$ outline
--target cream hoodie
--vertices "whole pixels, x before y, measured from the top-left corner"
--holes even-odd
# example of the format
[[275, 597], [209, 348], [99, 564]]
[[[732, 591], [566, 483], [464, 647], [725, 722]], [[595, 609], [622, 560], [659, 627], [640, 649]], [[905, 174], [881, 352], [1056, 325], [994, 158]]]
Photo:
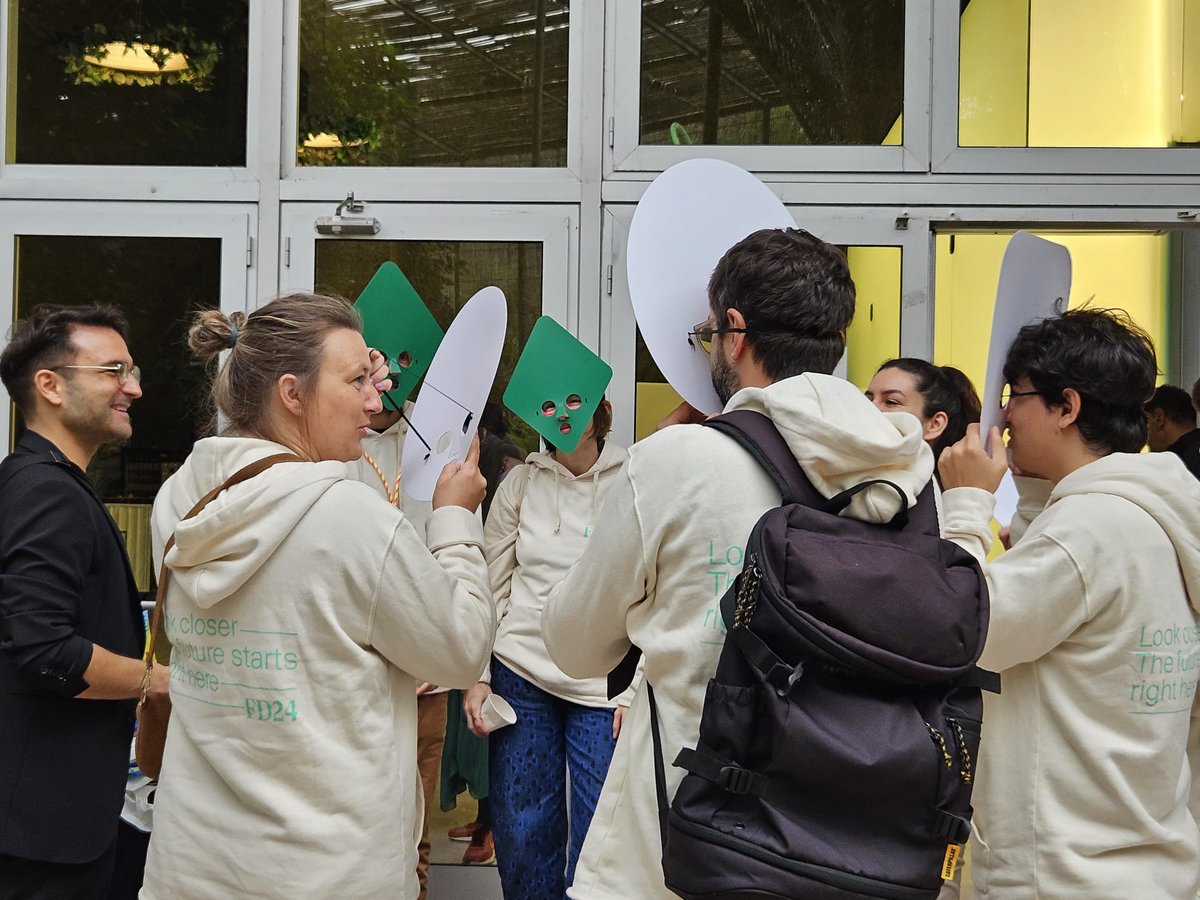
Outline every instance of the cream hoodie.
[[485, 544], [499, 624], [493, 655], [511, 670], [555, 697], [590, 707], [611, 707], [605, 677], [577, 679], [566, 674], [551, 660], [542, 636], [542, 610], [551, 592], [583, 552], [608, 492], [617, 480], [628, 453], [611, 441], [606, 442], [595, 465], [578, 477], [547, 453], [533, 452], [501, 482], [491, 506], [485, 529]]
[[[972, 874], [978, 896], [1010, 900], [1028, 898], [1195, 898], [1200, 887], [1200, 830], [1188, 806], [1193, 777], [1187, 754], [1197, 749], [1196, 687], [1200, 651], [1200, 486], [1174, 454], [1112, 454], [1074, 471], [1053, 487], [1047, 503], [1011, 550], [986, 566], [991, 594], [990, 627], [981, 665], [1002, 672], [1002, 695], [985, 695], [984, 731], [974, 797], [976, 833], [972, 846]], [[984, 561], [991, 539], [992, 495], [974, 488], [957, 488], [943, 494], [946, 535]]]
[[[549, 602], [543, 616], [544, 637], [551, 656], [570, 676], [593, 677], [605, 674], [623, 658], [631, 642], [644, 650], [646, 680], [654, 687], [659, 708], [668, 793], [673, 794], [684, 772], [669, 765], [681, 748], [695, 746], [706, 684], [715, 671], [725, 636], [718, 601], [741, 568], [745, 542], [758, 518], [781, 499], [770, 477], [734, 441], [704, 426], [678, 425], [666, 429], [633, 446], [582, 557]], [[880, 413], [853, 384], [828, 376], [805, 374], [766, 387], [743, 389], [732, 398], [726, 409], [750, 408], [772, 417], [814, 485], [827, 496], [870, 478], [889, 478], [913, 496], [930, 480], [934, 463], [913, 415]], [[627, 716], [581, 856], [569, 897], [612, 900], [675, 898], [663, 885], [650, 722], [645, 690], [640, 690]], [[882, 522], [892, 517], [900, 501], [889, 488], [870, 489], [850, 509], [854, 517]]]
[[347, 480], [342, 462], [285, 463], [223, 493], [193, 520], [179, 521], [196, 500], [245, 464], [286, 449], [265, 440], [220, 437], [202, 440], [156, 498], [152, 522], [156, 556], [174, 529], [177, 543], [166, 558], [171, 571], [165, 617], [172, 650], [172, 712], [142, 898], [416, 898], [415, 817], [418, 809], [415, 750], [417, 681], [469, 687], [490, 652], [495, 625], [477, 517], [456, 506], [434, 511], [428, 521], [428, 549], [401, 514], [364, 485]]
[[[382, 432], [370, 434], [361, 442], [365, 454], [357, 460], [346, 464], [348, 477], [368, 485], [381, 497], [386, 499], [389, 492], [394, 494], [399, 483], [399, 509], [424, 540], [426, 523], [432, 510], [431, 502], [414, 500], [403, 490], [403, 481], [398, 479], [403, 450], [409, 429], [408, 421], [402, 418]], [[405, 415], [410, 415], [414, 405], [411, 401], [404, 404]], [[382, 472], [382, 477], [368, 461], [368, 453]]]

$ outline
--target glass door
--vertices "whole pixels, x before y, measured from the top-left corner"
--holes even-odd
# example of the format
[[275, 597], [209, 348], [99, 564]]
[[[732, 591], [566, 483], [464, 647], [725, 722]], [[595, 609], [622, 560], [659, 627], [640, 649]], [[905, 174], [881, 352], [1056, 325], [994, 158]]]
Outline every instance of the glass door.
[[[133, 437], [125, 444], [101, 448], [87, 473], [124, 532], [140, 590], [151, 589], [149, 512], [161, 482], [182, 463], [195, 440], [210, 433], [214, 423], [205, 368], [192, 359], [185, 343], [189, 317], [197, 310], [210, 306], [230, 311], [246, 309], [252, 213], [234, 206], [200, 214], [168, 204], [31, 202], [8, 204], [0, 235], [0, 313], [9, 324], [41, 303], [79, 305], [96, 302], [114, 305], [128, 317], [130, 351], [143, 372], [143, 396], [132, 405]], [[13, 405], [0, 403], [0, 428], [5, 436], [4, 450], [10, 450], [25, 426]]]
[[[371, 204], [355, 215], [378, 222], [377, 235], [319, 234], [314, 223], [332, 211], [328, 205], [303, 203], [284, 207], [280, 290], [317, 290], [355, 299], [383, 261], [396, 262], [444, 329], [448, 327], [459, 309], [481, 288], [494, 284], [504, 292], [508, 302], [508, 332], [490, 399], [499, 402], [518, 358], [537, 318], [545, 313], [578, 335], [577, 264], [569, 248], [577, 228], [577, 209], [567, 206], [511, 207], [500, 205]], [[537, 449], [537, 433], [509, 415], [510, 439], [524, 450]], [[579, 335], [584, 342], [594, 346], [594, 337]]]

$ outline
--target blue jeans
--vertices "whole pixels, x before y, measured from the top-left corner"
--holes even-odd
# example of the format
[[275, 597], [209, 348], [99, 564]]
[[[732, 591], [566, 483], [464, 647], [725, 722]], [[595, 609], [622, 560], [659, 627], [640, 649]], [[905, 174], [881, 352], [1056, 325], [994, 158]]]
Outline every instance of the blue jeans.
[[[490, 749], [489, 778], [497, 861], [505, 900], [561, 900], [573, 878], [576, 864], [615, 747], [612, 709], [582, 706], [552, 696], [492, 658], [492, 690], [513, 705], [518, 721], [489, 735]], [[570, 780], [570, 832], [568, 836], [567, 791], [568, 771]]]

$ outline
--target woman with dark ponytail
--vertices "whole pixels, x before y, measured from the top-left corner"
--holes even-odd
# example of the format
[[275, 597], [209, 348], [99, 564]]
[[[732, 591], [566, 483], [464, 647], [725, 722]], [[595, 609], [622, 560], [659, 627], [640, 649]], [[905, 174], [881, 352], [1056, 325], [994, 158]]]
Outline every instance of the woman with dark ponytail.
[[889, 360], [880, 366], [865, 393], [868, 398], [883, 412], [909, 412], [921, 422], [925, 439], [937, 460], [944, 448], [957, 442], [965, 436], [968, 424], [980, 422], [981, 406], [979, 397], [969, 378], [960, 370], [951, 366], [936, 366], [924, 360], [906, 357]]

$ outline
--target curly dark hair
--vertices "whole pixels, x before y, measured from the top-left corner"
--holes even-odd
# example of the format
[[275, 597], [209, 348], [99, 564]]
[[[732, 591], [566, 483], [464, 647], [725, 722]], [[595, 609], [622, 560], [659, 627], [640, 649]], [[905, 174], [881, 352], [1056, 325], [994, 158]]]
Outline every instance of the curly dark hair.
[[72, 332], [77, 327], [97, 327], [110, 329], [118, 333], [123, 340], [127, 339], [128, 322], [119, 310], [112, 306], [96, 304], [70, 306], [41, 303], [13, 325], [8, 343], [0, 355], [0, 379], [20, 412], [28, 418], [34, 412], [34, 396], [33, 377], [36, 372], [70, 363], [76, 350], [72, 342]]
[[716, 265], [708, 285], [709, 303], [718, 326], [724, 326], [728, 309], [737, 309], [746, 320], [746, 340], [767, 375], [776, 380], [808, 372], [831, 373], [845, 350], [845, 333], [855, 313], [855, 288], [846, 258], [840, 250], [805, 231], [792, 229], [759, 229], [730, 248]]
[[1139, 452], [1148, 438], [1144, 405], [1154, 392], [1157, 375], [1156, 355], [1151, 337], [1122, 310], [1077, 309], [1023, 326], [1009, 350], [1002, 374], [1010, 384], [1025, 375], [1049, 406], [1060, 405], [1065, 401], [1064, 390], [1072, 387], [1081, 396], [1081, 409], [1075, 423], [1088, 449], [1103, 455], [1115, 452]]

